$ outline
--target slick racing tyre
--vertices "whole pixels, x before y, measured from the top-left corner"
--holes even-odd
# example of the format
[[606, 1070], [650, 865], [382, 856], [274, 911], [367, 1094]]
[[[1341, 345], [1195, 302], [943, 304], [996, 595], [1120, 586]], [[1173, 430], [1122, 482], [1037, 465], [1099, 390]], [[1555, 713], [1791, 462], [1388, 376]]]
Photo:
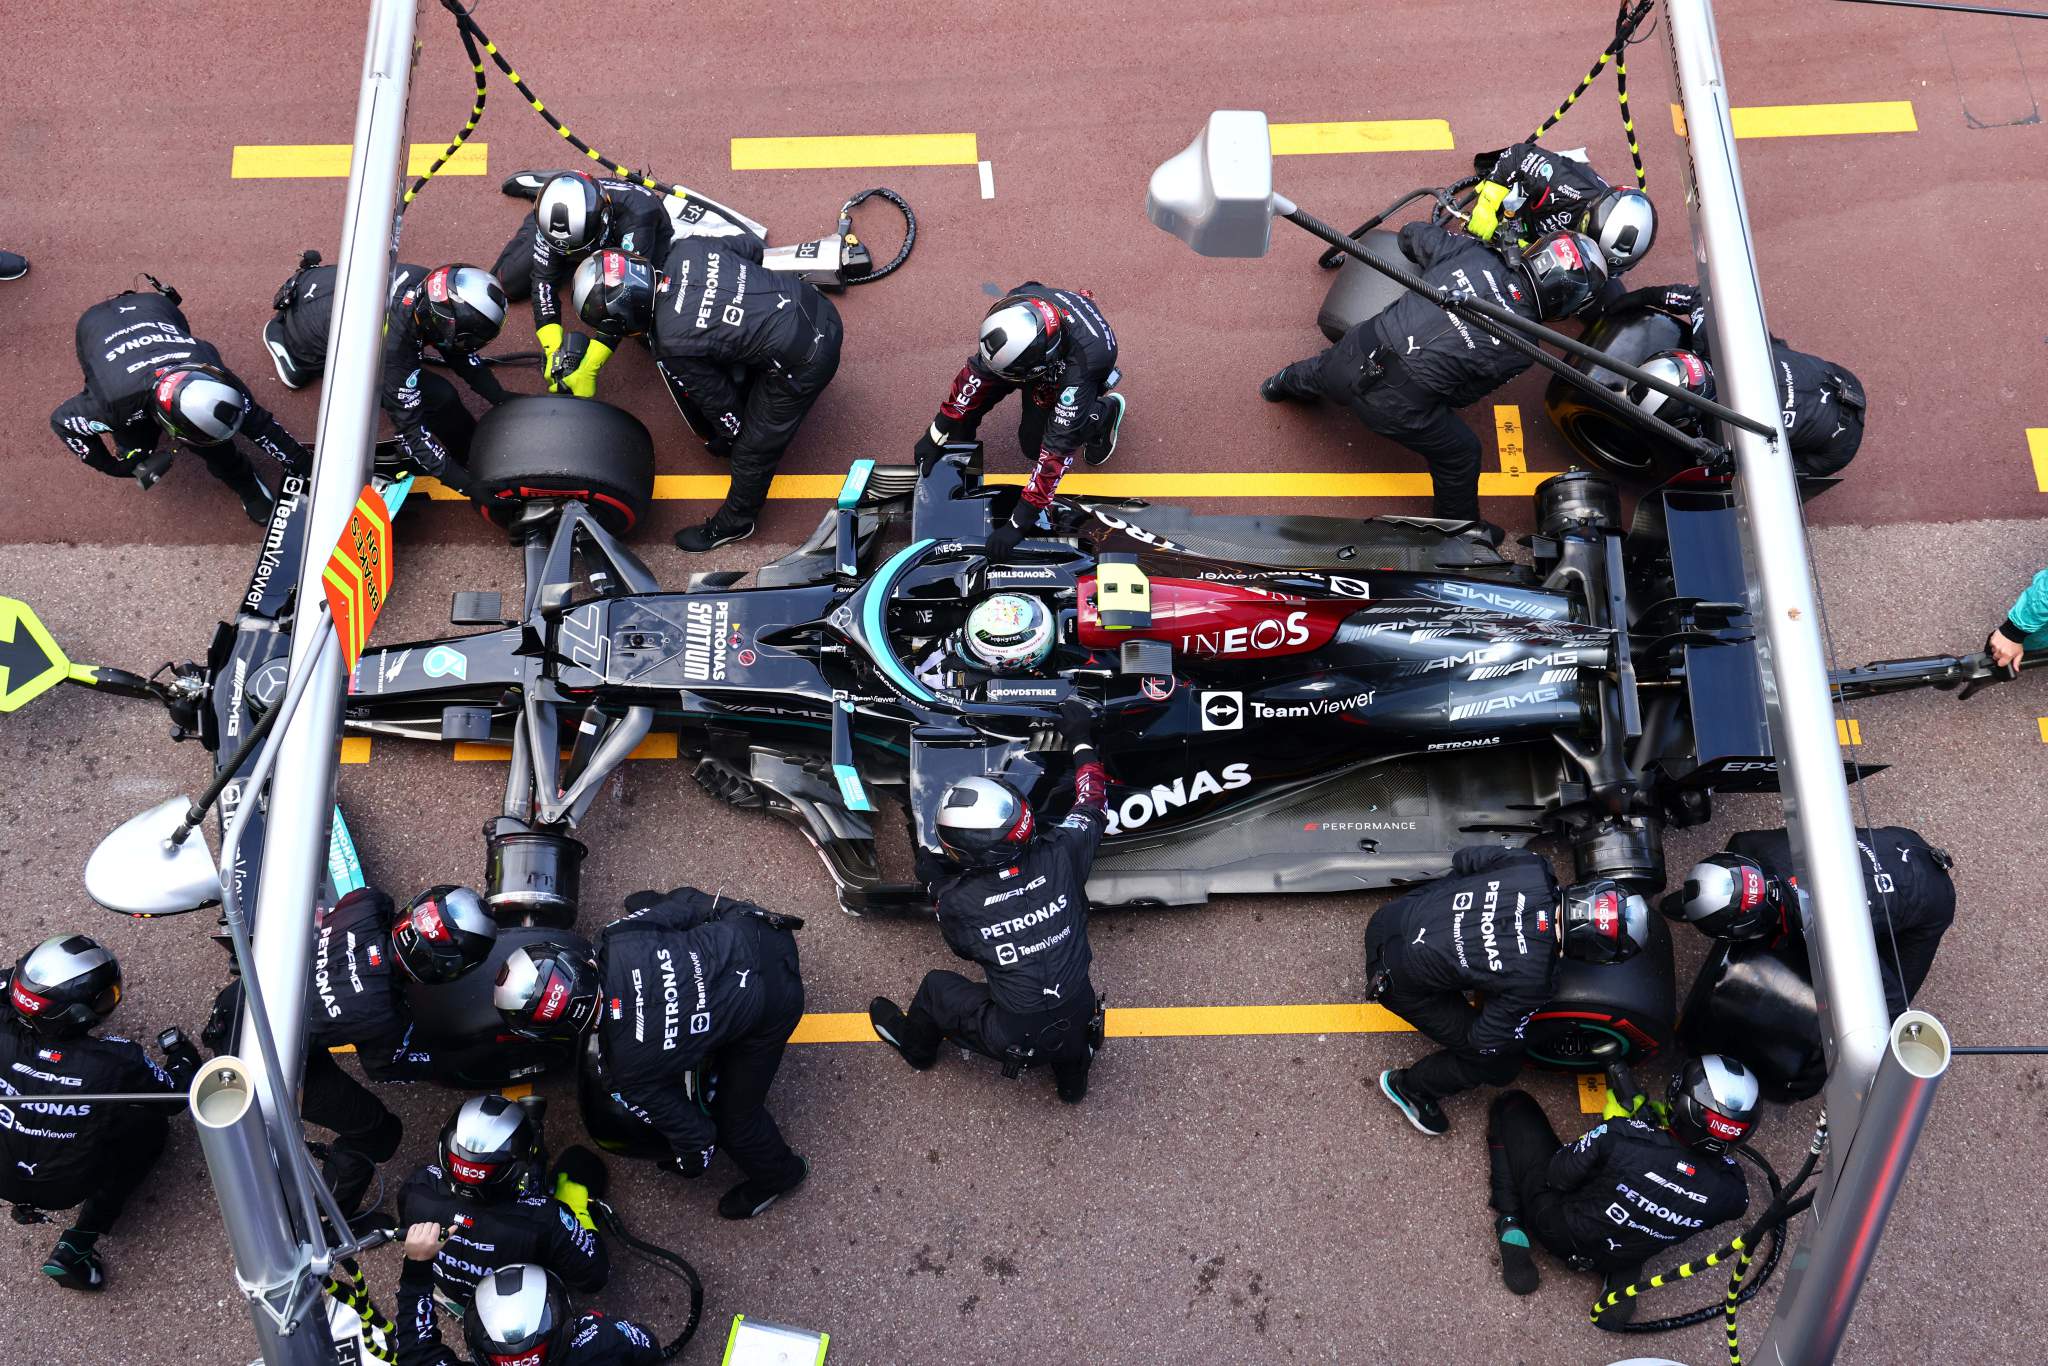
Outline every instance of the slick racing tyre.
[[671, 1146], [648, 1120], [628, 1107], [617, 1095], [604, 1069], [597, 1031], [589, 1034], [578, 1061], [578, 1104], [586, 1133], [601, 1150], [615, 1155], [659, 1161], [671, 1154]]
[[494, 1089], [516, 1081], [563, 1069], [571, 1062], [577, 1045], [569, 1041], [534, 1041], [510, 1036], [492, 1001], [496, 978], [513, 949], [538, 942], [581, 942], [577, 936], [539, 927], [519, 926], [501, 929], [486, 962], [448, 984], [410, 984], [406, 998], [418, 1041], [434, 1055], [436, 1083], [463, 1089]]
[[1692, 1053], [1723, 1052], [1740, 1058], [1757, 1074], [1763, 1097], [1779, 1104], [1797, 1103], [1818, 1094], [1826, 1082], [1826, 1067], [1818, 1008], [1807, 951], [1800, 943], [1773, 945], [1758, 941], [1713, 944], [1688, 994], [1681, 1016], [1679, 1039]]
[[1534, 1064], [1561, 1071], [1597, 1072], [1614, 1061], [1639, 1062], [1656, 1056], [1671, 1043], [1676, 1000], [1670, 929], [1661, 917], [1650, 917], [1650, 943], [1642, 953], [1619, 965], [1591, 965], [1567, 958], [1560, 963], [1556, 994], [1550, 1004], [1533, 1016], [1524, 1030], [1528, 1058]]
[[[1334, 343], [1357, 324], [1377, 315], [1406, 292], [1404, 286], [1346, 255], [1318, 314], [1318, 325], [1329, 340]], [[1400, 251], [1398, 233], [1377, 228], [1367, 233], [1360, 243], [1368, 253], [1412, 274], [1416, 268]]]
[[573, 499], [585, 503], [607, 531], [624, 536], [647, 515], [651, 504], [654, 464], [651, 438], [644, 424], [625, 411], [599, 401], [561, 395], [537, 395], [514, 398], [494, 408], [478, 422], [467, 465], [478, 486], [477, 501], [493, 524], [509, 528], [523, 508], [534, 502]]
[[[1577, 453], [1611, 472], [1634, 479], [1657, 482], [1700, 463], [1692, 449], [1659, 439], [1627, 423], [1560, 377], [1553, 377], [1545, 392], [1545, 409], [1551, 421]], [[1582, 342], [1633, 366], [1659, 351], [1686, 348], [1689, 330], [1668, 315], [1645, 309], [1631, 309], [1600, 318], [1584, 331]], [[1618, 394], [1625, 393], [1629, 382], [1610, 368], [1579, 358], [1571, 358], [1568, 364]]]

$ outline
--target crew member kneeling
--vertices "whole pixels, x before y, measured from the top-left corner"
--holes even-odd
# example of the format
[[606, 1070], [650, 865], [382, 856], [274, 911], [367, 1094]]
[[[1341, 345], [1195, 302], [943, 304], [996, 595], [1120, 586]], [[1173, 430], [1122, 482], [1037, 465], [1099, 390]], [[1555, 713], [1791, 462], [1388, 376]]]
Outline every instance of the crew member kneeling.
[[[1598, 964], [1620, 963], [1647, 945], [1649, 912], [1646, 903], [1606, 880], [1576, 885], [1560, 895], [1548, 862], [1534, 853], [1495, 846], [1471, 846], [1455, 852], [1452, 875], [1416, 887], [1373, 914], [1365, 936], [1369, 996], [1440, 1044], [1439, 1050], [1404, 1069], [1381, 1072], [1379, 1088], [1417, 1130], [1435, 1137], [1450, 1130], [1440, 1101], [1480, 1085], [1503, 1086], [1513, 1079], [1522, 1066], [1526, 1021], [1553, 998], [1560, 955]], [[1473, 1006], [1467, 993], [1482, 993], [1483, 1005]]]
[[[593, 1311], [572, 1315], [561, 1280], [543, 1267], [516, 1263], [496, 1270], [478, 1284], [474, 1296], [462, 1315], [462, 1330], [469, 1366], [654, 1366], [669, 1359], [649, 1330], [634, 1321]], [[409, 1226], [404, 1243], [405, 1259], [399, 1282], [396, 1333], [399, 1366], [462, 1366], [465, 1360], [442, 1342], [430, 1268], [436, 1256], [442, 1229], [430, 1221]]]
[[70, 1104], [66, 1094], [175, 1092], [188, 1088], [201, 1063], [195, 1048], [175, 1029], [158, 1036], [167, 1064], [159, 1068], [130, 1040], [90, 1033], [111, 1014], [121, 998], [122, 977], [114, 955], [87, 935], [75, 934], [49, 938], [19, 960], [3, 977], [10, 1005], [0, 1026], [0, 1092], [9, 1097], [49, 1096], [48, 1103], [0, 1108], [0, 1199], [11, 1203], [17, 1224], [44, 1222], [44, 1211], [82, 1207], [74, 1225], [65, 1230], [41, 1269], [68, 1289], [100, 1291], [106, 1282], [96, 1240], [112, 1231], [132, 1194], [148, 1179], [164, 1148], [172, 1104]]
[[[1532, 1293], [1540, 1278], [1530, 1254], [1531, 1237], [1575, 1269], [1602, 1271], [1610, 1292], [1633, 1282], [1650, 1256], [1740, 1215], [1748, 1208], [1747, 1184], [1730, 1151], [1753, 1133], [1760, 1107], [1759, 1082], [1742, 1063], [1723, 1055], [1709, 1054], [1689, 1062], [1668, 1084], [1669, 1130], [1632, 1116], [1612, 1118], [1563, 1146], [1538, 1103], [1521, 1089], [1504, 1092], [1491, 1105], [1488, 1132], [1491, 1190], [1504, 1283], [1516, 1295]], [[1603, 1322], [1626, 1322], [1635, 1300], [1626, 1297], [1601, 1316]]]
[[938, 839], [956, 868], [933, 883], [938, 920], [947, 945], [959, 957], [982, 965], [986, 980], [979, 984], [955, 972], [935, 970], [925, 976], [907, 1012], [881, 996], [871, 1002], [870, 1015], [875, 1032], [918, 1071], [933, 1067], [943, 1038], [1012, 1065], [1027, 1061], [1049, 1062], [1061, 1101], [1077, 1103], [1085, 1097], [1098, 1031], [1099, 1002], [1091, 981], [1086, 882], [1106, 826], [1107, 777], [1092, 743], [1092, 722], [1085, 704], [1070, 698], [1061, 710], [1060, 733], [1073, 749], [1074, 807], [1064, 821], [1041, 836], [1025, 796], [1000, 778], [973, 777], [954, 784], [943, 794], [935, 822]]
[[[1381, 313], [1353, 327], [1334, 346], [1273, 374], [1259, 388], [1268, 402], [1329, 400], [1346, 406], [1369, 429], [1424, 456], [1432, 475], [1434, 517], [1479, 522], [1480, 441], [1454, 410], [1475, 402], [1526, 370], [1532, 361], [1522, 352], [1447, 311], [1429, 297], [1406, 290]], [[1400, 248], [1436, 290], [1475, 296], [1530, 320], [1553, 322], [1574, 315], [1592, 301], [1609, 276], [1601, 246], [1582, 234], [1566, 230], [1544, 234], [1519, 254], [1505, 254], [1472, 237], [1418, 221], [1400, 229]]]
[[767, 1095], [803, 1011], [803, 991], [794, 932], [803, 921], [683, 886], [663, 895], [648, 890], [626, 898], [629, 914], [604, 927], [595, 959], [545, 942], [515, 949], [501, 970], [493, 1001], [515, 1032], [596, 1028], [604, 1071], [619, 1101], [653, 1126], [670, 1147], [669, 1166], [687, 1179], [702, 1176], [722, 1143], [746, 1178], [722, 1195], [717, 1211], [728, 1220], [754, 1217], [806, 1180], [810, 1164], [789, 1147], [765, 1105]]
[[752, 535], [777, 467], [810, 410], [838, 370], [843, 331], [836, 307], [809, 282], [763, 267], [763, 245], [749, 233], [727, 238], [685, 238], [674, 243], [658, 269], [643, 257], [603, 250], [577, 266], [571, 292], [578, 314], [597, 333], [578, 372], [591, 380], [625, 335], [645, 334], [658, 370], [680, 407], [694, 405], [710, 428], [707, 451], [730, 460], [732, 479], [725, 502], [703, 524], [676, 532], [675, 544], [684, 551], [703, 552]]

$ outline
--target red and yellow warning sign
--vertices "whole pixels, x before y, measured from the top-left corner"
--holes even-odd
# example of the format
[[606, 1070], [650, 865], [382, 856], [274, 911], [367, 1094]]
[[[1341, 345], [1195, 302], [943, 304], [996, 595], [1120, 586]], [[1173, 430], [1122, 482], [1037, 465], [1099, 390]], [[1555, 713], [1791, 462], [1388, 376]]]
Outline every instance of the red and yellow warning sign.
[[352, 673], [389, 592], [393, 579], [391, 516], [379, 492], [367, 485], [356, 503], [346, 527], [323, 572], [323, 586], [343, 653], [345, 671]]

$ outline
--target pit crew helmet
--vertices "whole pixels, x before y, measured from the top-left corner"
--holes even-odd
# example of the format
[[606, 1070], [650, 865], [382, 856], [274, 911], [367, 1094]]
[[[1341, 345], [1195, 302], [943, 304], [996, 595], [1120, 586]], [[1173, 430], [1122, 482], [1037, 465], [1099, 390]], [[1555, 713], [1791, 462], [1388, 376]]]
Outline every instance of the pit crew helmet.
[[607, 249], [592, 255], [579, 264], [572, 279], [571, 300], [583, 323], [599, 331], [635, 335], [646, 331], [650, 325], [659, 272], [645, 257]]
[[571, 254], [582, 254], [602, 245], [608, 234], [614, 209], [609, 191], [594, 178], [584, 172], [573, 171], [560, 174], [549, 180], [536, 200], [536, 231], [556, 250]]
[[1544, 234], [1523, 250], [1521, 266], [1535, 296], [1540, 320], [1548, 321], [1571, 317], [1591, 302], [1608, 278], [1608, 269], [1599, 245], [1586, 235], [1567, 229]]
[[1001, 379], [1018, 384], [1038, 377], [1057, 364], [1064, 354], [1066, 342], [1064, 324], [1057, 309], [1045, 300], [1033, 296], [1014, 294], [998, 301], [986, 314], [981, 324], [978, 353], [983, 365]]
[[515, 1264], [498, 1269], [478, 1282], [463, 1320], [464, 1340], [477, 1366], [545, 1366], [567, 1358], [563, 1350], [573, 1322], [562, 1285], [553, 1274], [534, 1264]]
[[445, 1124], [438, 1139], [438, 1160], [449, 1192], [459, 1198], [486, 1203], [496, 1203], [518, 1197], [529, 1183], [538, 1178], [545, 1161], [539, 1130], [527, 1108], [501, 1095], [484, 1095], [468, 1099]]
[[1757, 1076], [1741, 1062], [1725, 1054], [1706, 1054], [1692, 1060], [1670, 1079], [1666, 1094], [1672, 1134], [1691, 1147], [1710, 1154], [1723, 1154], [1748, 1139], [1756, 1127], [1760, 1110], [1760, 1086]]
[[427, 984], [450, 983], [483, 963], [489, 956], [499, 929], [478, 893], [466, 887], [443, 884], [427, 889], [412, 899], [394, 919], [391, 935], [393, 953], [401, 969], [415, 980]]
[[1735, 852], [1720, 852], [1703, 859], [1690, 870], [1682, 887], [1664, 896], [1659, 909], [1667, 918], [1692, 924], [1709, 937], [1725, 940], [1744, 940], [1764, 936], [1782, 928], [1786, 904], [1784, 890], [1756, 860]]
[[86, 1033], [112, 1014], [122, 995], [122, 974], [114, 954], [88, 935], [74, 934], [49, 937], [16, 961], [7, 991], [14, 1017], [37, 1035], [54, 1038], [75, 1037]]
[[1576, 226], [1578, 232], [1598, 243], [1611, 274], [1621, 274], [1646, 255], [1654, 242], [1656, 223], [1654, 207], [1646, 194], [1635, 188], [1612, 188], [1582, 213]]
[[492, 1002], [510, 1031], [525, 1038], [544, 1039], [585, 1031], [596, 1017], [603, 985], [589, 953], [558, 942], [544, 941], [517, 946], [504, 960], [494, 986]]
[[187, 363], [155, 371], [150, 408], [159, 426], [174, 438], [196, 446], [211, 446], [230, 441], [238, 432], [252, 404], [251, 396], [222, 369], [202, 363]]
[[1032, 837], [1036, 825], [1030, 806], [1018, 789], [1003, 779], [976, 775], [953, 784], [942, 794], [934, 824], [941, 848], [958, 864], [969, 869], [992, 865], [1013, 857]]
[[1008, 675], [1028, 672], [1042, 666], [1052, 653], [1057, 625], [1053, 611], [1043, 602], [1030, 594], [1004, 592], [990, 595], [972, 607], [960, 636], [968, 659], [992, 673]]
[[440, 345], [464, 352], [475, 352], [496, 339], [507, 313], [507, 297], [501, 283], [488, 271], [470, 264], [447, 264], [430, 272], [419, 287], [414, 316], [428, 336]]
[[1598, 879], [1569, 887], [1564, 891], [1559, 913], [1563, 952], [1572, 959], [1598, 965], [1616, 964], [1628, 960], [1648, 945], [1649, 908], [1643, 896], [1626, 892], [1612, 879]]
[[[1717, 396], [1711, 367], [1703, 357], [1688, 350], [1668, 350], [1654, 353], [1641, 362], [1641, 368], [1661, 379], [1680, 386], [1696, 397], [1712, 401]], [[1630, 384], [1626, 392], [1628, 401], [1643, 412], [1684, 428], [1696, 426], [1700, 415], [1696, 410], [1663, 392], [1637, 381]]]

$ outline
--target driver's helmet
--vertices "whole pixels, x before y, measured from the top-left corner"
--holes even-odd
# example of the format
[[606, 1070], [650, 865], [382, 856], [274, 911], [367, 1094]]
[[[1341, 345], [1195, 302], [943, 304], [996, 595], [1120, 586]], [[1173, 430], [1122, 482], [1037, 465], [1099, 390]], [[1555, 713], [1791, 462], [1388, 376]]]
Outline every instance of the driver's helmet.
[[1698, 862], [1688, 873], [1682, 888], [1666, 894], [1660, 908], [1667, 918], [1689, 922], [1711, 938], [1742, 941], [1776, 932], [1783, 926], [1786, 904], [1783, 890], [1758, 861], [1736, 852], [1718, 852]]
[[1560, 912], [1563, 954], [1575, 960], [1597, 965], [1616, 964], [1627, 960], [1647, 946], [1649, 934], [1649, 907], [1642, 895], [1629, 893], [1612, 880], [1603, 878], [1574, 885], [1564, 890]]
[[1709, 1053], [1689, 1062], [1682, 1070], [1671, 1077], [1667, 1089], [1671, 1133], [1692, 1148], [1711, 1154], [1722, 1154], [1749, 1139], [1760, 1116], [1760, 1085], [1756, 1074], [1738, 1060], [1727, 1055]]
[[[1697, 397], [1711, 401], [1716, 397], [1713, 373], [1707, 361], [1696, 353], [1686, 350], [1668, 350], [1652, 354], [1642, 362], [1640, 368], [1687, 391]], [[1697, 410], [1666, 394], [1638, 381], [1631, 383], [1627, 390], [1627, 401], [1645, 413], [1687, 430], [1696, 426], [1699, 418]]]
[[1654, 240], [1656, 225], [1654, 206], [1646, 194], [1636, 188], [1615, 188], [1608, 191], [1582, 213], [1576, 226], [1579, 232], [1598, 243], [1613, 275], [1627, 270], [1648, 252]]
[[995, 593], [983, 599], [971, 610], [960, 635], [966, 655], [976, 664], [994, 674], [1023, 674], [1041, 667], [1052, 653], [1056, 631], [1056, 619], [1050, 607], [1032, 595], [1016, 593]]

